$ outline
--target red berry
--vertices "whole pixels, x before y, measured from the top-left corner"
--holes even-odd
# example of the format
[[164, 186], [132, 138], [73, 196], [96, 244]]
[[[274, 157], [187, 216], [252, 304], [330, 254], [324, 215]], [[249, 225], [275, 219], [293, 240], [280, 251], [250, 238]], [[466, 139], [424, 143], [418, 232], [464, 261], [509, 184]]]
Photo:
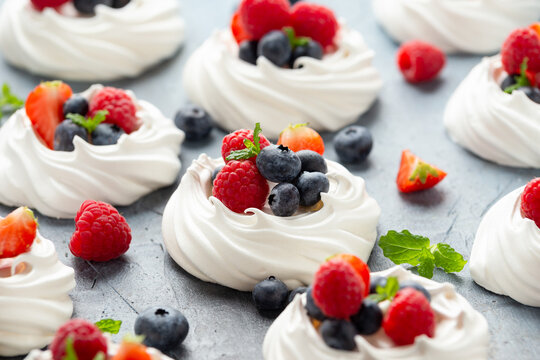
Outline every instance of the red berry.
[[526, 57], [528, 58], [527, 69], [532, 72], [540, 72], [540, 36], [536, 31], [530, 28], [515, 29], [505, 41], [501, 49], [502, 63], [506, 72], [509, 74], [519, 74], [521, 65]]
[[301, 124], [297, 125], [291, 125], [281, 132], [279, 139], [277, 144], [286, 146], [293, 151], [296, 152], [303, 150], [311, 150], [323, 155], [324, 153], [324, 141], [318, 132], [306, 126], [306, 124]]
[[445, 178], [447, 174], [438, 168], [425, 162], [412, 153], [408, 150], [404, 150], [402, 153], [401, 162], [396, 182], [399, 190], [405, 193], [423, 190], [433, 187]]
[[131, 230], [124, 217], [112, 206], [106, 203], [92, 200], [87, 200], [81, 206], [75, 217], [76, 229], [70, 240], [69, 248], [74, 255], [86, 260], [97, 261], [107, 261], [118, 257], [125, 253], [128, 249], [131, 241]]
[[[225, 162], [227, 162], [226, 158], [232, 151], [244, 149], [245, 147], [244, 143], [244, 139], [248, 139], [253, 141], [253, 130], [241, 129], [229, 134], [224, 137], [221, 150], [222, 156]], [[265, 147], [271, 145], [264, 135], [260, 134], [260, 146], [261, 150]], [[256, 155], [248, 160], [254, 161], [256, 159]]]
[[249, 40], [250, 40], [250, 36], [247, 33], [242, 26], [241, 22], [240, 24], [240, 19], [238, 11], [233, 15], [233, 17], [231, 21], [231, 30], [236, 41], [239, 45], [242, 41]]
[[311, 3], [303, 2], [299, 2], [295, 4], [291, 10], [291, 19], [292, 25], [295, 30], [297, 36], [309, 37], [313, 40], [318, 42], [325, 49], [334, 44], [335, 37], [339, 29], [339, 24], [333, 11], [323, 6]]
[[40, 11], [47, 7], [55, 8], [60, 6], [70, 1], [71, 0], [31, 0], [32, 3], [35, 8]]
[[260, 40], [264, 35], [273, 30], [280, 30], [284, 27], [290, 25], [289, 0], [242, 0], [239, 6], [238, 11], [240, 19], [240, 23], [242, 27], [249, 36], [251, 40]]
[[523, 216], [534, 221], [539, 228], [540, 226], [540, 177], [532, 180], [527, 184], [521, 196], [521, 209]]
[[37, 221], [32, 211], [26, 207], [20, 207], [4, 218], [0, 220], [0, 259], [5, 258], [12, 258], [28, 251], [32, 245], [36, 236], [37, 228]]
[[231, 210], [238, 213], [243, 213], [246, 209], [251, 208], [262, 209], [265, 203], [269, 193], [268, 181], [260, 174], [255, 163], [251, 161], [241, 160], [234, 160], [228, 162], [218, 174], [215, 179], [212, 194]]
[[112, 360], [152, 360], [152, 356], [147, 352], [147, 347], [140, 343], [127, 341], [123, 341], [119, 348], [117, 353], [112, 357]]
[[364, 283], [364, 297], [367, 297], [369, 295], [370, 287], [370, 270], [367, 264], [355, 255], [349, 254], [339, 254], [331, 258], [341, 259], [349, 263], [353, 267], [357, 273], [362, 279]]
[[95, 94], [90, 101], [89, 108], [89, 116], [93, 117], [98, 110], [107, 110], [109, 113], [106, 118], [105, 122], [114, 124], [123, 129], [128, 134], [138, 129], [140, 125], [136, 115], [136, 107], [131, 97], [123, 90], [111, 87], [105, 87]]
[[385, 332], [393, 341], [396, 345], [401, 346], [413, 344], [416, 337], [424, 334], [429, 337], [433, 337], [435, 333], [435, 315], [426, 296], [416, 289], [410, 288], [404, 288], [397, 293], [390, 305], [383, 321], [383, 328]]
[[356, 271], [348, 262], [338, 258], [333, 258], [321, 265], [315, 275], [312, 287], [312, 293], [315, 303], [326, 316], [334, 318], [347, 319], [352, 315], [358, 312], [361, 306], [364, 295], [366, 285], [363, 280]]
[[53, 340], [49, 347], [52, 353], [53, 360], [63, 360], [66, 354], [66, 341], [68, 337], [72, 339], [73, 343], [73, 347], [77, 355], [77, 360], [93, 360], [100, 351], [105, 355], [107, 354], [107, 343], [106, 339], [100, 330], [93, 324], [85, 320], [79, 319], [72, 319], [66, 323], [57, 331]]
[[428, 43], [420, 41], [411, 41], [403, 44], [399, 49], [397, 55], [397, 60], [400, 70], [407, 81], [414, 83], [432, 80], [438, 75], [444, 66], [446, 61], [445, 54], [438, 48]]

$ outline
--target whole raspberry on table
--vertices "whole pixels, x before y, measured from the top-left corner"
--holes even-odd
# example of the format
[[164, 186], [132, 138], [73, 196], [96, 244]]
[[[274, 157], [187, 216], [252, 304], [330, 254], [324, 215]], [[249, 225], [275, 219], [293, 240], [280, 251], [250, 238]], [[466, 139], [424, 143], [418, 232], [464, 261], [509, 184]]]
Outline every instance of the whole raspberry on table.
[[428, 81], [434, 79], [444, 67], [446, 61], [445, 54], [438, 48], [426, 42], [420, 41], [411, 41], [403, 44], [399, 49], [397, 55], [397, 60], [399, 68], [406, 80], [413, 83]]
[[90, 101], [89, 108], [89, 117], [93, 117], [99, 110], [107, 110], [109, 113], [106, 118], [105, 122], [114, 124], [123, 129], [128, 134], [138, 129], [140, 125], [136, 115], [136, 107], [132, 99], [124, 90], [111, 87], [105, 87], [95, 94]]
[[[248, 139], [253, 142], [254, 140], [254, 134], [253, 130], [245, 129], [241, 129], [229, 134], [224, 137], [221, 150], [222, 156], [225, 162], [229, 161], [226, 159], [232, 151], [241, 150], [246, 148], [244, 143], [244, 139]], [[259, 138], [260, 150], [271, 144], [263, 134], [259, 134]], [[255, 155], [248, 160], [255, 161], [257, 155]]]
[[49, 348], [52, 354], [53, 360], [63, 360], [66, 356], [66, 344], [69, 337], [78, 360], [93, 360], [100, 352], [107, 355], [107, 340], [97, 326], [85, 320], [79, 319], [72, 319], [59, 328]]
[[539, 228], [540, 226], [540, 177], [532, 180], [527, 184], [521, 196], [521, 209], [523, 216], [534, 221]]
[[76, 229], [70, 240], [69, 247], [73, 255], [87, 260], [104, 262], [119, 257], [128, 250], [131, 240], [131, 230], [124, 217], [112, 206], [106, 203], [92, 200], [87, 200], [81, 206], [75, 218]]
[[245, 32], [249, 35], [250, 40], [260, 40], [264, 35], [273, 30], [280, 30], [284, 27], [290, 24], [289, 4], [289, 0], [242, 0], [238, 8], [238, 12], [241, 26]]
[[502, 63], [506, 72], [511, 75], [520, 73], [520, 68], [525, 58], [528, 58], [527, 67], [528, 70], [534, 73], [540, 72], [540, 35], [534, 30], [530, 28], [515, 29], [503, 43], [501, 51]]
[[298, 2], [291, 10], [291, 24], [295, 31], [297, 36], [308, 37], [317, 42], [325, 49], [334, 44], [335, 38], [339, 28], [339, 24], [333, 11], [324, 6], [305, 2]]

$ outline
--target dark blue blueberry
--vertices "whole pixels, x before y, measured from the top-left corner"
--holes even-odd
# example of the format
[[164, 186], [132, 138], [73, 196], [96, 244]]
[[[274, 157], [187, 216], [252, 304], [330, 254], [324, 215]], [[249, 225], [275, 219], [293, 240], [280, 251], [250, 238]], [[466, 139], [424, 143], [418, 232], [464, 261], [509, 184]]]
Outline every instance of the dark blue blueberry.
[[313, 287], [309, 286], [306, 292], [306, 303], [305, 307], [307, 312], [310, 317], [315, 319], [321, 321], [325, 320], [327, 318], [323, 313], [321, 309], [316, 305], [312, 296], [312, 288]]
[[314, 172], [320, 172], [326, 174], [327, 172], [327, 165], [326, 161], [323, 156], [316, 152], [311, 150], [302, 150], [295, 153], [300, 158], [301, 164], [301, 171]]
[[376, 294], [376, 289], [378, 285], [379, 285], [384, 288], [386, 286], [387, 282], [387, 277], [377, 276], [370, 279], [370, 294]]
[[116, 144], [121, 135], [126, 133], [124, 130], [113, 124], [107, 123], [100, 123], [96, 128], [91, 134], [92, 144], [100, 146], [105, 145], [109, 145]]
[[121, 8], [125, 6], [130, 3], [131, 0], [114, 0], [113, 3], [113, 8]]
[[255, 286], [252, 293], [252, 297], [256, 307], [260, 311], [282, 310], [285, 307], [288, 296], [288, 288], [284, 283], [273, 276], [271, 276], [267, 279], [262, 281]]
[[65, 119], [69, 113], [75, 114], [79, 114], [83, 116], [86, 116], [89, 110], [89, 104], [87, 100], [83, 97], [79, 95], [74, 95], [65, 102], [63, 106], [63, 115]]
[[186, 140], [193, 141], [201, 140], [208, 137], [213, 127], [212, 119], [202, 108], [196, 105], [188, 105], [179, 110], [175, 117], [175, 122], [176, 126], [185, 132]]
[[340, 350], [353, 351], [356, 347], [355, 339], [356, 330], [353, 324], [349, 321], [336, 319], [327, 319], [322, 322], [319, 330], [324, 341], [329, 347]]
[[291, 216], [298, 210], [300, 199], [300, 195], [298, 190], [293, 184], [289, 183], [280, 183], [272, 189], [268, 198], [268, 202], [272, 211], [274, 215], [282, 217], [286, 217]]
[[189, 325], [187, 320], [181, 312], [168, 306], [162, 307], [152, 307], [146, 310], [137, 317], [134, 326], [134, 330], [137, 335], [144, 335], [143, 345], [156, 348], [161, 351], [167, 351], [176, 348], [183, 342], [187, 335], [189, 330]]
[[329, 181], [325, 174], [318, 172], [303, 172], [298, 179], [294, 182], [299, 191], [300, 195], [300, 205], [305, 206], [312, 206], [321, 200], [321, 193], [325, 193], [329, 191]]
[[307, 291], [307, 287], [303, 286], [301, 286], [291, 291], [288, 297], [288, 303], [291, 303], [294, 299], [296, 295], [303, 294]]
[[293, 5], [301, 1], [302, 0], [289, 0], [291, 5]]
[[66, 119], [56, 127], [55, 131], [54, 142], [54, 150], [61, 151], [66, 151], [70, 152], [74, 150], [73, 140], [75, 136], [79, 136], [86, 141], [88, 140], [88, 134], [87, 130], [80, 126], [75, 124], [70, 120]]
[[431, 296], [430, 294], [423, 286], [416, 282], [412, 281], [402, 281], [404, 282], [400, 282], [399, 290], [406, 288], [412, 288], [417, 290], [423, 293], [429, 302], [431, 302]]
[[216, 167], [213, 172], [212, 175], [212, 183], [213, 183], [215, 179], [221, 170], [223, 169], [224, 165], [219, 165], [221, 166]]
[[361, 307], [358, 313], [352, 316], [351, 317], [351, 321], [355, 327], [358, 333], [362, 335], [369, 335], [373, 334], [379, 330], [382, 324], [383, 316], [382, 310], [377, 303], [373, 301], [368, 299], [364, 299]]
[[354, 125], [346, 128], [340, 131], [335, 138], [334, 143], [335, 149], [341, 161], [345, 163], [360, 163], [365, 160], [372, 150], [373, 144], [372, 136], [369, 130], [364, 127]]
[[94, 10], [97, 5], [102, 4], [113, 8], [114, 0], [73, 0], [74, 7], [81, 13], [87, 15], [92, 15], [96, 12]]
[[258, 44], [258, 48], [257, 52], [258, 56], [264, 56], [270, 61], [277, 66], [281, 67], [288, 64], [291, 54], [292, 50], [291, 45], [289, 39], [286, 34], [279, 30], [275, 30], [268, 33], [260, 40]]
[[256, 65], [257, 55], [257, 51], [258, 41], [250, 41], [246, 40], [242, 42], [241, 42], [239, 46], [239, 58], [251, 64]]
[[291, 68], [294, 68], [294, 63], [298, 58], [303, 57], [309, 57], [321, 60], [323, 56], [323, 50], [320, 44], [316, 41], [310, 40], [306, 45], [298, 46], [293, 49], [289, 63]]
[[540, 104], [540, 91], [538, 88], [534, 87], [526, 86], [528, 87], [521, 87], [515, 91], [523, 91], [533, 102], [538, 103]]
[[256, 164], [259, 171], [263, 177], [270, 181], [278, 183], [285, 182], [291, 182], [297, 177], [301, 170], [301, 162], [297, 155], [287, 147], [282, 145], [271, 145], [262, 149], [256, 159]]
[[520, 75], [516, 74], [514, 75], [510, 75], [505, 78], [501, 84], [501, 88], [503, 91], [507, 88], [511, 86], [516, 84], [515, 76], [516, 77]]

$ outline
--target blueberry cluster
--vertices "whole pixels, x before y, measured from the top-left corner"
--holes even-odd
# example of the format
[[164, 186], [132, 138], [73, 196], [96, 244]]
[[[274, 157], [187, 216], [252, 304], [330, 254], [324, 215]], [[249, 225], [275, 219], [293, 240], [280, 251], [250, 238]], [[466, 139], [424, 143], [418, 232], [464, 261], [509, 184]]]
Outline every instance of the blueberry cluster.
[[155, 306], [147, 309], [138, 316], [135, 322], [134, 328], [136, 335], [144, 335], [143, 344], [147, 346], [152, 347], [164, 352], [177, 348], [183, 342], [187, 335], [189, 330], [189, 323], [183, 314], [179, 311], [168, 306], [160, 307]]
[[[529, 85], [521, 86], [518, 85], [518, 80], [522, 76], [519, 74], [513, 74], [515, 75], [510, 75], [505, 78], [501, 84], [501, 90], [511, 93], [515, 90], [524, 92], [526, 96], [534, 102], [540, 104], [540, 89]], [[513, 90], [508, 90], [513, 88]]]
[[99, 4], [114, 8], [121, 8], [127, 5], [131, 0], [73, 0], [74, 7], [78, 10], [77, 11], [84, 15], [95, 15], [95, 7]]

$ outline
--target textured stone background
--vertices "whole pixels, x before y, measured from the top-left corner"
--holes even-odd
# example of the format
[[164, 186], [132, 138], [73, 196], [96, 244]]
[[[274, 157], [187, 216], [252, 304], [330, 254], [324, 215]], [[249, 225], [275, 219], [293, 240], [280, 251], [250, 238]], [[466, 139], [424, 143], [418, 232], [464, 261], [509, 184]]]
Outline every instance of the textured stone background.
[[[319, 2], [331, 5], [339, 16], [344, 17], [352, 28], [359, 30], [376, 53], [375, 66], [381, 71], [385, 84], [378, 101], [357, 123], [370, 128], [375, 138], [374, 150], [365, 164], [348, 169], [366, 179], [369, 193], [377, 199], [383, 210], [378, 233], [385, 234], [389, 229], [406, 230], [427, 236], [434, 242], [447, 241], [468, 258], [476, 229], [483, 215], [502, 196], [540, 174], [538, 170], [516, 169], [498, 166], [479, 159], [451, 142], [443, 130], [442, 115], [447, 100], [460, 81], [479, 60], [479, 56], [451, 56], [440, 79], [421, 86], [411, 86], [404, 82], [395, 65], [394, 56], [397, 47], [376, 24], [369, 1], [327, 0]], [[148, 195], [130, 207], [120, 209], [133, 229], [133, 243], [127, 254], [120, 259], [106, 263], [88, 263], [72, 256], [66, 246], [75, 225], [72, 220], [56, 220], [40, 216], [41, 232], [55, 243], [61, 260], [75, 269], [77, 285], [72, 294], [75, 308], [74, 316], [93, 320], [109, 317], [125, 321], [118, 338], [132, 330], [137, 313], [152, 305], [163, 304], [175, 306], [185, 314], [190, 322], [191, 330], [184, 344], [173, 356], [183, 359], [260, 359], [264, 334], [272, 321], [258, 315], [251, 303], [250, 294], [233, 291], [217, 285], [204, 283], [184, 272], [167, 254], [162, 243], [161, 228], [162, 211], [176, 184]], [[111, 85], [133, 89], [139, 98], [150, 101], [170, 117], [187, 101], [182, 85], [182, 69], [187, 58], [215, 29], [227, 26], [236, 0], [183, 0], [183, 11], [187, 25], [187, 42], [176, 57], [152, 69], [139, 78], [115, 82]], [[460, 273], [451, 276], [436, 270], [434, 280], [451, 282], [488, 320], [491, 334], [490, 359], [534, 359], [540, 352], [540, 309], [523, 306], [508, 298], [495, 295], [476, 285], [471, 279], [468, 266]], [[406, 196], [399, 194], [394, 183], [401, 151], [406, 148], [449, 172], [448, 176], [437, 188], [420, 193]], [[42, 78], [29, 75], [0, 62], [0, 82], [9, 82], [17, 94], [27, 94]], [[211, 139], [205, 143], [184, 144], [181, 156], [183, 171], [202, 152], [218, 157], [222, 131], [214, 131]], [[382, 270], [392, 266], [376, 245], [369, 262], [372, 270]], [[337, 160], [332, 144], [333, 134], [324, 134], [328, 159]], [[75, 91], [85, 90], [89, 83], [71, 83]], [[0, 215], [5, 216], [11, 209], [0, 206]]]

